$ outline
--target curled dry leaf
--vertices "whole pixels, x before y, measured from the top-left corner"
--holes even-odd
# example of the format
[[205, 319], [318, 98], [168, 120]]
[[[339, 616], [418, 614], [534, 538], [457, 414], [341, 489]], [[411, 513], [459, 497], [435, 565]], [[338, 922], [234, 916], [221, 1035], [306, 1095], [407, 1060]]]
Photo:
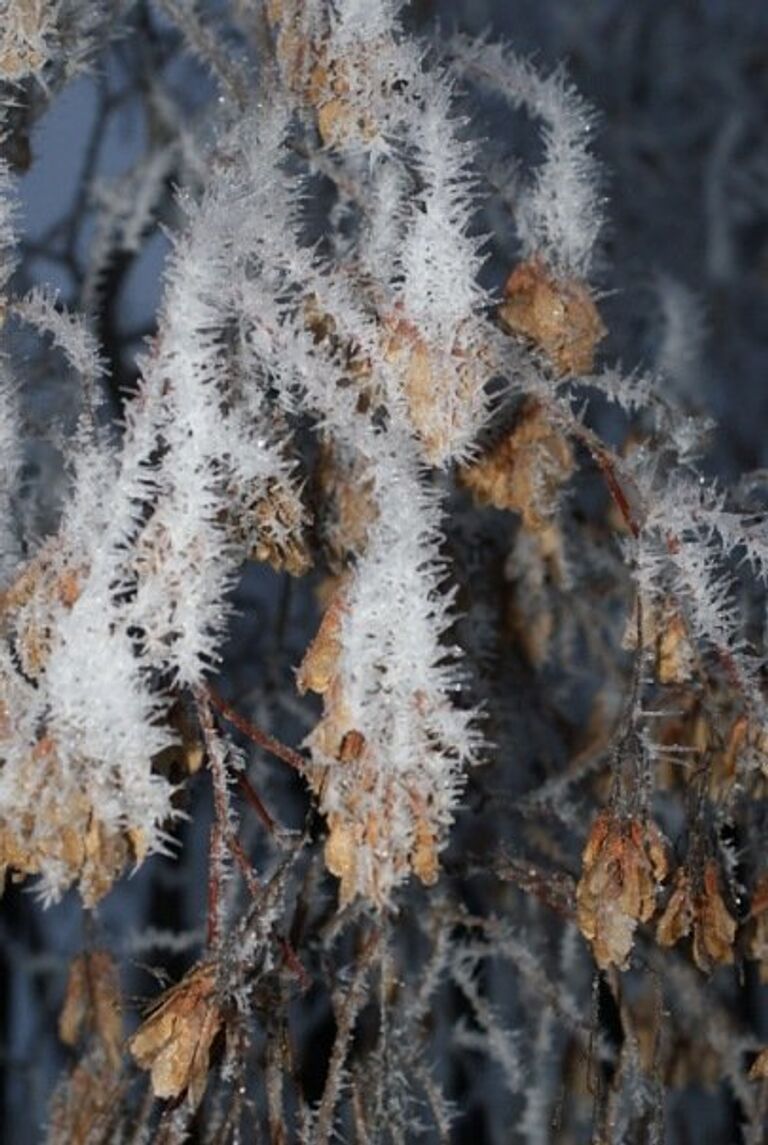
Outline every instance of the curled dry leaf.
[[63, 1007], [59, 1019], [59, 1036], [64, 1043], [73, 1047], [85, 1036], [92, 1035], [101, 1046], [112, 1069], [117, 1072], [122, 1058], [123, 1030], [118, 970], [110, 954], [104, 950], [81, 953], [71, 962]]
[[179, 1097], [186, 1091], [190, 1107], [197, 1108], [206, 1088], [212, 1044], [223, 1026], [223, 1016], [216, 992], [216, 967], [211, 963], [203, 963], [190, 970], [179, 983], [164, 993], [153, 1007], [129, 1042], [130, 1051], [140, 1068], [150, 1071], [152, 1089], [156, 1097], [167, 1099]]
[[716, 964], [730, 964], [733, 960], [733, 946], [736, 930], [736, 923], [727, 908], [720, 890], [719, 872], [715, 860], [707, 860], [700, 878], [694, 877], [684, 866], [678, 869], [672, 894], [657, 925], [657, 939], [661, 946], [671, 946], [693, 933], [693, 959], [701, 970], [709, 974]]
[[526, 402], [512, 430], [475, 463], [462, 469], [459, 475], [461, 482], [472, 491], [478, 501], [502, 510], [509, 510], [521, 514], [524, 526], [533, 531], [547, 529], [556, 509], [558, 488], [572, 475], [574, 467], [573, 455], [569, 443], [552, 425], [545, 412], [537, 402]]
[[583, 283], [573, 280], [559, 280], [553, 277], [541, 261], [534, 258], [517, 266], [507, 280], [504, 290], [505, 297], [498, 311], [499, 318], [506, 329], [529, 339], [548, 357], [559, 374], [588, 374], [593, 370], [595, 347], [604, 336], [605, 329], [588, 289]]
[[583, 855], [582, 873], [576, 892], [578, 926], [591, 944], [596, 961], [602, 969], [614, 964], [620, 968], [626, 967], [637, 924], [650, 920], [655, 910], [658, 885], [666, 875], [668, 868], [665, 838], [651, 821], [630, 816], [624, 818], [606, 810], [598, 816], [591, 829]]

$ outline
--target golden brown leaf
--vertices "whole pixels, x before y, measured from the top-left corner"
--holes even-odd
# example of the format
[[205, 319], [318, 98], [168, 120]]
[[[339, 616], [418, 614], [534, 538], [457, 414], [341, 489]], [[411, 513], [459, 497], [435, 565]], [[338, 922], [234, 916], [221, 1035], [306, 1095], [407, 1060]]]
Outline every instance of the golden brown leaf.
[[297, 686], [300, 693], [311, 691], [321, 695], [327, 693], [337, 673], [337, 665], [341, 650], [341, 624], [344, 606], [342, 594], [337, 594], [323, 616], [318, 632], [311, 643], [297, 672]]
[[530, 401], [523, 409], [513, 429], [475, 463], [462, 469], [458, 477], [481, 503], [489, 504], [498, 509], [520, 513], [525, 527], [533, 531], [546, 529], [555, 513], [557, 489], [570, 477], [574, 467], [572, 451], [567, 441], [553, 426], [540, 406]]
[[534, 259], [519, 265], [508, 278], [504, 288], [505, 298], [498, 311], [499, 319], [509, 331], [529, 338], [551, 361], [559, 374], [589, 374], [593, 369], [595, 346], [604, 336], [605, 330], [595, 305], [586, 286], [576, 280], [559, 280], [553, 277], [540, 260]]
[[695, 879], [683, 866], [678, 870], [672, 895], [658, 923], [657, 940], [662, 946], [671, 946], [692, 933], [694, 938], [692, 946], [694, 961], [703, 972], [708, 973], [718, 964], [730, 964], [733, 960], [733, 945], [737, 925], [728, 910], [721, 893], [718, 869], [715, 860], [707, 860], [700, 879]]
[[52, 1145], [90, 1145], [115, 1139], [112, 1131], [114, 1114], [119, 1107], [120, 1084], [100, 1049], [96, 1048], [79, 1062], [71, 1074], [58, 1084], [51, 1101], [49, 1115], [48, 1142]]
[[216, 993], [216, 967], [209, 962], [194, 966], [179, 983], [163, 994], [131, 1039], [128, 1046], [139, 1067], [150, 1071], [153, 1093], [160, 1098], [177, 1098], [186, 1091], [190, 1106], [195, 1109], [202, 1099], [206, 1087], [212, 1045], [223, 1024], [223, 1017]]
[[768, 1080], [768, 1048], [762, 1050], [752, 1065], [748, 1076], [750, 1080]]
[[81, 953], [73, 961], [70, 967], [64, 1003], [59, 1019], [59, 1036], [64, 1043], [73, 1047], [85, 1036], [92, 1034], [100, 1043], [113, 1070], [118, 1071], [122, 1057], [123, 1035], [119, 975], [111, 955], [106, 950]]
[[591, 944], [596, 961], [602, 969], [614, 964], [621, 968], [626, 967], [637, 923], [648, 921], [655, 911], [657, 889], [667, 872], [666, 845], [662, 835], [651, 821], [630, 817], [620, 817], [607, 810], [599, 815], [592, 826], [583, 855], [582, 872], [576, 894], [578, 926]]
[[79, 882], [81, 895], [85, 906], [92, 907], [107, 893], [128, 862], [138, 856], [133, 844], [140, 840], [136, 828], [122, 832], [111, 831], [96, 816], [88, 793], [79, 786], [69, 786], [57, 757], [56, 745], [51, 736], [42, 736], [31, 753], [29, 772], [30, 791], [23, 793], [31, 809], [18, 815], [13, 823], [0, 818], [0, 887], [8, 869], [18, 876], [37, 875], [52, 859], [58, 864], [70, 883]]

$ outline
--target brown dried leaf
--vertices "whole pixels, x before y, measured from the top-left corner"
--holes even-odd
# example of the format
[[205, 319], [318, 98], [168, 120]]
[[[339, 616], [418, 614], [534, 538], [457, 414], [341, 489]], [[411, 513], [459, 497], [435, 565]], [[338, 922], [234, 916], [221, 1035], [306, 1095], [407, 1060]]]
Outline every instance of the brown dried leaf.
[[437, 882], [439, 875], [438, 841], [433, 829], [425, 818], [420, 818], [416, 821], [414, 846], [411, 858], [411, 864], [413, 871], [425, 886], [432, 886]]
[[117, 1099], [120, 1092], [120, 1083], [105, 1060], [100, 1049], [95, 1049], [78, 1063], [73, 1072], [59, 1083], [51, 1101], [47, 1141], [52, 1145], [90, 1145], [115, 1139], [112, 1122], [115, 1112], [119, 1107]]
[[278, 572], [285, 571], [296, 577], [303, 576], [312, 565], [312, 558], [307, 539], [308, 512], [298, 492], [289, 481], [271, 478], [264, 493], [255, 497], [251, 491], [235, 487], [231, 489], [227, 520], [235, 541], [244, 547], [249, 560], [269, 564]]
[[343, 596], [339, 593], [334, 598], [324, 615], [317, 633], [310, 645], [297, 672], [297, 687], [301, 694], [310, 690], [318, 694], [325, 694], [330, 688], [337, 673], [337, 666], [341, 651], [341, 622], [344, 609]]
[[318, 128], [323, 143], [329, 146], [338, 146], [356, 139], [369, 143], [378, 133], [375, 121], [368, 111], [362, 108], [359, 99], [354, 98], [350, 76], [356, 70], [366, 68], [365, 56], [359, 57], [350, 68], [350, 59], [340, 60], [329, 59], [323, 45], [315, 45], [313, 51], [317, 60], [310, 72], [306, 93], [309, 104], [316, 109]]
[[360, 840], [356, 838], [356, 831], [354, 826], [339, 815], [333, 814], [328, 818], [329, 832], [324, 851], [326, 866], [329, 871], [340, 880], [339, 897], [340, 906], [344, 906], [355, 896], [357, 889], [357, 858]]
[[705, 973], [710, 973], [716, 964], [730, 964], [733, 960], [733, 945], [737, 925], [728, 911], [721, 893], [718, 869], [715, 860], [707, 860], [701, 879], [697, 882], [683, 866], [676, 875], [674, 891], [658, 923], [657, 940], [662, 946], [672, 946], [691, 933], [693, 934], [693, 956], [697, 966]]
[[660, 684], [681, 684], [691, 679], [695, 663], [695, 654], [690, 642], [686, 624], [679, 612], [668, 606], [660, 621], [660, 630], [657, 637], [657, 674]]
[[223, 1026], [223, 1017], [216, 994], [216, 967], [210, 963], [201, 963], [187, 973], [181, 981], [162, 995], [129, 1042], [129, 1049], [140, 1068], [150, 1070], [152, 1088], [156, 1098], [177, 1098], [186, 1091], [190, 1107], [197, 1108], [206, 1088], [212, 1044]]
[[621, 818], [606, 810], [594, 821], [583, 855], [582, 875], [576, 891], [577, 919], [581, 931], [591, 943], [596, 961], [602, 969], [614, 964], [621, 968], [626, 966], [638, 922], [648, 921], [655, 911], [657, 887], [667, 874], [666, 842], [652, 822], [631, 817]]
[[720, 890], [720, 882], [717, 864], [714, 860], [709, 860], [705, 865], [702, 891], [696, 900], [696, 915], [694, 925], [693, 953], [695, 962], [703, 971], [708, 972], [717, 964], [731, 964], [734, 959], [733, 946], [736, 930], [736, 923], [727, 908]]
[[104, 1048], [108, 1060], [115, 1073], [119, 1068], [122, 1056], [123, 1036], [119, 974], [111, 955], [106, 950], [81, 953], [71, 963], [63, 1007], [59, 1019], [59, 1036], [64, 1043], [74, 1047], [86, 1034], [93, 1034]]
[[520, 513], [526, 528], [535, 532], [547, 529], [556, 509], [556, 495], [559, 488], [572, 474], [574, 467], [573, 455], [569, 443], [552, 425], [542, 408], [534, 401], [525, 405], [513, 429], [475, 463], [460, 470], [459, 479], [481, 503], [489, 504], [498, 509]]
[[411, 422], [420, 440], [426, 458], [431, 464], [440, 465], [450, 454], [466, 409], [471, 409], [482, 384], [477, 361], [456, 344], [446, 353], [429, 344], [415, 325], [403, 317], [392, 316], [384, 320], [382, 352], [386, 360], [397, 367], [403, 378], [404, 390]]
[[49, 736], [43, 736], [36, 745], [30, 757], [29, 778], [30, 790], [24, 793], [26, 804], [34, 808], [17, 816], [13, 823], [0, 818], [0, 887], [8, 869], [23, 877], [37, 874], [52, 860], [59, 864], [71, 883], [78, 881], [84, 905], [92, 907], [107, 893], [129, 860], [138, 856], [134, 846], [136, 832], [112, 832], [96, 817], [88, 793], [77, 786], [68, 786], [57, 757], [55, 741]]
[[764, 1048], [760, 1053], [752, 1065], [748, 1076], [750, 1080], [768, 1080], [768, 1048]]
[[0, 79], [18, 83], [27, 75], [38, 73], [44, 66], [48, 57], [45, 40], [47, 34], [52, 31], [50, 18], [54, 11], [47, 0], [15, 0], [13, 4], [3, 6], [3, 27], [0, 33]]
[[505, 298], [498, 311], [499, 319], [509, 331], [529, 338], [551, 361], [560, 375], [587, 374], [593, 370], [595, 346], [604, 336], [605, 330], [596, 307], [585, 285], [575, 280], [559, 280], [553, 277], [540, 260], [533, 259], [518, 265], [508, 278], [504, 288]]
[[684, 867], [680, 867], [676, 873], [673, 892], [657, 924], [657, 940], [661, 946], [672, 946], [690, 933], [694, 919], [694, 910], [693, 897], [688, 874]]

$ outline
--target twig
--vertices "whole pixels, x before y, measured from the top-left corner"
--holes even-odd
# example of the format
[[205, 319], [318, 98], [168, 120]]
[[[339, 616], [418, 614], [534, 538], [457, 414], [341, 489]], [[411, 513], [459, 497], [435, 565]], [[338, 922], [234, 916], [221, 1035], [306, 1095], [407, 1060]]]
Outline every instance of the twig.
[[306, 771], [306, 762], [300, 754], [263, 731], [250, 721], [240, 715], [209, 685], [204, 690], [206, 697], [221, 715], [239, 731], [257, 745], [288, 764], [302, 774]]

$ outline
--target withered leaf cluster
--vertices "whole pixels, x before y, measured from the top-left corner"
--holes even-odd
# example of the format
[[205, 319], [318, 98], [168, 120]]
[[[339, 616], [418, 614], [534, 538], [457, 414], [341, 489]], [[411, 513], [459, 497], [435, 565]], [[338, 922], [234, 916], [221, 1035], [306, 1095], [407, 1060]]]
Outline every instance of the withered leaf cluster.
[[691, 872], [683, 865], [676, 873], [672, 893], [657, 926], [657, 941], [663, 946], [672, 946], [691, 933], [693, 937], [692, 949], [694, 961], [701, 970], [708, 973], [717, 965], [733, 963], [733, 945], [736, 933], [736, 923], [727, 907], [720, 889], [720, 878], [717, 863], [710, 858], [704, 865], [703, 871]]
[[591, 944], [596, 963], [603, 969], [614, 964], [621, 969], [627, 966], [637, 925], [650, 919], [655, 913], [659, 888], [668, 871], [667, 844], [660, 831], [650, 820], [603, 811], [593, 823], [583, 854], [581, 875], [576, 894], [578, 926]]
[[[377, 770], [375, 755], [361, 730], [355, 724], [344, 691], [340, 667], [342, 651], [342, 625], [345, 606], [343, 581], [326, 609], [320, 626], [296, 674], [299, 692], [312, 691], [324, 698], [323, 716], [310, 735], [310, 742], [321, 757], [335, 761], [332, 767], [314, 766], [307, 775], [327, 815], [329, 832], [324, 849], [327, 869], [340, 880], [339, 901], [344, 906], [360, 892], [375, 903], [382, 899], [376, 855], [380, 847], [397, 869], [412, 871], [425, 885], [432, 885], [438, 878], [438, 837], [416, 795], [411, 798], [410, 813], [413, 823], [412, 839], [407, 843], [395, 838], [392, 808], [396, 778], [382, 777]], [[328, 806], [329, 785], [333, 784], [333, 806]], [[419, 696], [414, 696], [414, 719], [418, 716]]]
[[216, 990], [216, 967], [213, 962], [199, 963], [177, 984], [169, 989], [156, 1001], [129, 1043], [130, 1052], [140, 1067], [149, 1071], [153, 1093], [159, 1098], [176, 1098], [185, 1093], [191, 1107], [196, 1108], [202, 1099], [208, 1080], [211, 1048], [224, 1023], [223, 1014]]

